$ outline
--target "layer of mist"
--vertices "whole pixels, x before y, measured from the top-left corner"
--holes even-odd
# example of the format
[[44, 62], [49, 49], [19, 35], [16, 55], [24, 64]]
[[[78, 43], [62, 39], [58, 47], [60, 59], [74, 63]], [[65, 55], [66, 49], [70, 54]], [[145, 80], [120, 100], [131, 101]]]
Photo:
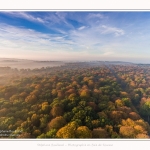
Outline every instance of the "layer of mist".
[[8, 67], [20, 69], [33, 69], [37, 68], [39, 69], [43, 67], [52, 67], [61, 66], [65, 64], [65, 62], [57, 61], [36, 61], [32, 60], [16, 59], [0, 58], [0, 67]]

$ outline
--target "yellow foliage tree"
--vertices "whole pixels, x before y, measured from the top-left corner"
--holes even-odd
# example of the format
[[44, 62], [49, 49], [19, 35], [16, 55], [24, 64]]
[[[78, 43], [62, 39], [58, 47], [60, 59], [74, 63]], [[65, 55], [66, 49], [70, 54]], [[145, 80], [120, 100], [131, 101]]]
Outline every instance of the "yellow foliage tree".
[[75, 138], [75, 132], [78, 126], [76, 122], [74, 121], [61, 128], [57, 131], [56, 136], [58, 138]]
[[118, 99], [115, 101], [115, 105], [116, 107], [120, 107], [124, 106], [124, 104], [122, 100]]
[[121, 126], [120, 129], [119, 134], [120, 132], [120, 135], [124, 138], [135, 138], [136, 137], [136, 133], [135, 129], [131, 126]]
[[90, 129], [86, 126], [80, 126], [80, 128], [79, 126], [75, 132], [76, 134], [76, 138], [92, 138], [92, 134], [91, 130], [88, 130]]

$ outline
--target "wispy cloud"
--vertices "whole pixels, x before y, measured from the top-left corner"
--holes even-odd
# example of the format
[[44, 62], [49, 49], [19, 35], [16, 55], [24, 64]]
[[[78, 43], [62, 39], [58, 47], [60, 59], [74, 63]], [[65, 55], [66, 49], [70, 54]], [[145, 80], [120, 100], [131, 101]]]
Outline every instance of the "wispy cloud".
[[21, 12], [19, 13], [14, 14], [18, 17], [22, 18], [35, 22], [45, 23], [45, 20], [41, 19], [43, 18], [37, 17], [33, 17], [35, 16], [28, 14], [30, 13]]
[[114, 36], [120, 36], [125, 34], [124, 30], [118, 28], [106, 26], [107, 25], [102, 25], [102, 27], [103, 31], [100, 33], [105, 34], [111, 34], [112, 33], [116, 35]]
[[105, 56], [110, 56], [115, 53], [111, 51], [109, 51], [102, 54]]
[[78, 28], [78, 30], [82, 30], [86, 28], [86, 26], [82, 26]]
[[92, 19], [95, 18], [93, 19], [97, 18], [102, 19], [106, 17], [102, 14], [100, 13], [89, 13], [87, 17], [88, 19]]
[[[51, 34], [46, 34], [42, 33], [29, 29], [22, 28], [18, 27], [11, 26], [6, 24], [0, 24], [0, 36], [1, 44], [4, 44], [4, 41], [8, 41], [12, 43], [16, 43], [16, 45], [21, 46], [23, 48], [31, 49], [35, 49], [39, 50], [39, 47], [42, 50], [49, 46], [54, 45], [54, 41], [53, 44], [51, 41], [57, 37], [55, 34], [55, 36], [49, 35]], [[12, 44], [11, 45], [6, 43], [5, 48], [7, 47], [14, 48]]]
[[40, 17], [36, 17], [26, 12], [1, 12], [7, 15], [10, 15], [12, 17], [25, 19], [33, 22], [44, 23], [46, 23], [46, 19], [45, 21], [44, 19]]

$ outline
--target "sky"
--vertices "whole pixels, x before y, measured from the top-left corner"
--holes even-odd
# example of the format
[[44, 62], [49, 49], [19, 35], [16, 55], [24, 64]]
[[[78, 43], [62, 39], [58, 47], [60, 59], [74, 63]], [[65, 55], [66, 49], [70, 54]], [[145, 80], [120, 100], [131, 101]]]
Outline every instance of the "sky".
[[38, 60], [61, 61], [122, 61], [140, 63], [150, 63], [150, 12], [138, 12], [134, 11], [130, 12], [116, 11], [58, 11], [51, 12], [53, 11], [0, 11], [0, 58], [16, 58]]

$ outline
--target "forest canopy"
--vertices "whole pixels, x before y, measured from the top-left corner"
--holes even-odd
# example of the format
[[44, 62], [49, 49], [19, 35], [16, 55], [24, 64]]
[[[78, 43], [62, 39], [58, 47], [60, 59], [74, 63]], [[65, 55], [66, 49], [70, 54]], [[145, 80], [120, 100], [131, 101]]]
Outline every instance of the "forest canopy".
[[79, 62], [77, 63], [67, 63], [62, 66], [46, 67], [31, 69], [20, 69], [8, 67], [0, 67], [1, 76], [0, 77], [0, 138], [149, 138], [150, 134], [150, 65], [127, 64], [119, 63], [114, 64], [108, 63], [91, 63]]

